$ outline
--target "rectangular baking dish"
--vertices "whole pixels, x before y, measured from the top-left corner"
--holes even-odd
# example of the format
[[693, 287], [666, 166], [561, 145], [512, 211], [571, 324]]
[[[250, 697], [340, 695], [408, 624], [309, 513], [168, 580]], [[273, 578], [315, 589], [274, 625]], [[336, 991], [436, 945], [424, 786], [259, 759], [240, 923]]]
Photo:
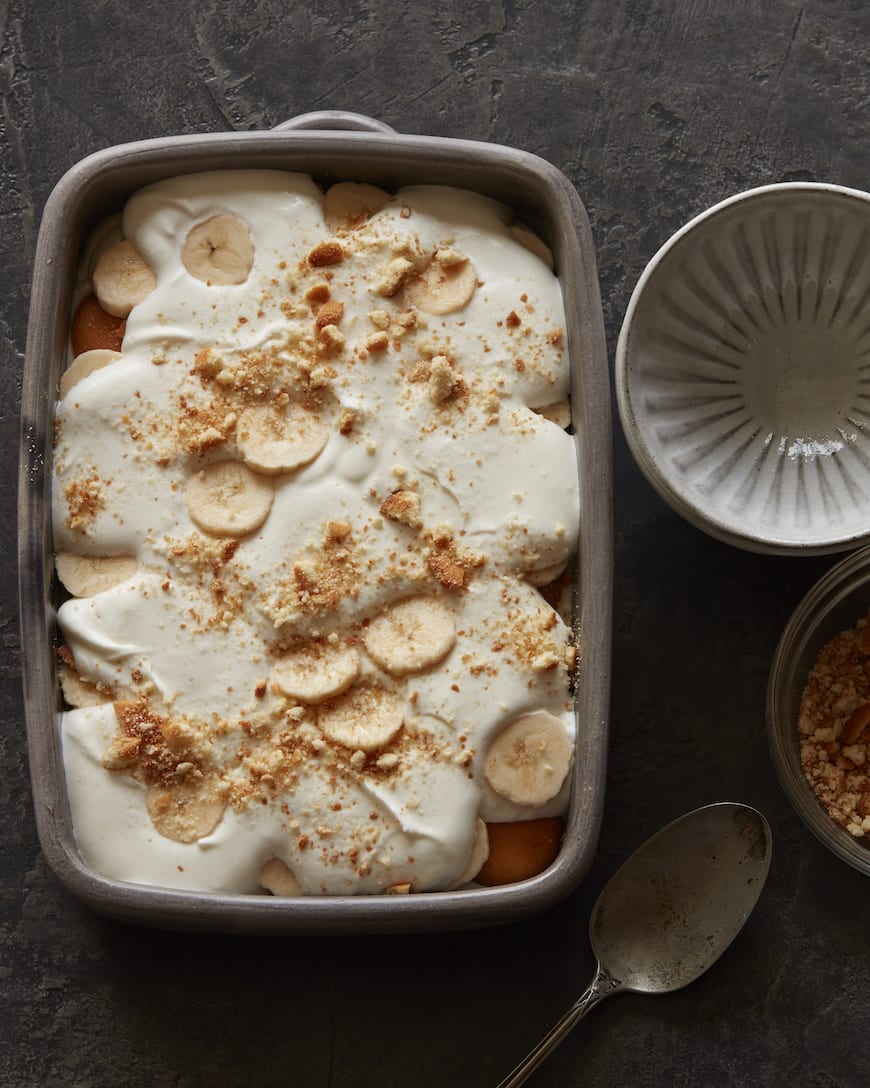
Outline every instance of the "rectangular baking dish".
[[[390, 932], [457, 929], [505, 922], [541, 911], [567, 895], [586, 874], [595, 853], [602, 814], [607, 749], [612, 581], [612, 508], [609, 381], [594, 252], [586, 211], [570, 182], [551, 164], [530, 154], [497, 145], [397, 133], [374, 119], [337, 110], [299, 116], [269, 132], [169, 137], [110, 148], [84, 159], [59, 180], [46, 205], [37, 243], [23, 385], [19, 482], [19, 565], [24, 697], [34, 804], [41, 847], [54, 874], [86, 905], [113, 918], [169, 928], [267, 934]], [[368, 181], [388, 188], [417, 183], [443, 184], [474, 190], [502, 201], [552, 245], [565, 302], [581, 495], [581, 523], [575, 609], [579, 645], [576, 699], [577, 744], [570, 805], [562, 847], [554, 865], [534, 879], [513, 885], [411, 896], [283, 898], [187, 892], [109, 880], [89, 870], [78, 854], [67, 801], [59, 726], [61, 706], [56, 668], [55, 590], [50, 514], [53, 417], [56, 392], [66, 353], [72, 290], [84, 235], [101, 217], [120, 208], [133, 191], [173, 175], [232, 168], [263, 168], [304, 172], [317, 178]]]

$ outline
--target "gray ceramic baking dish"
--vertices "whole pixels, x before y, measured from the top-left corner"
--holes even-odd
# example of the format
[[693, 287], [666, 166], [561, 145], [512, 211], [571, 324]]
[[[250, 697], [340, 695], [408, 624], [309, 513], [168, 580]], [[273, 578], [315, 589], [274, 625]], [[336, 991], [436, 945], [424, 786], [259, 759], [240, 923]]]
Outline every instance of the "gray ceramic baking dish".
[[[607, 748], [612, 580], [612, 501], [609, 390], [602, 317], [591, 234], [585, 210], [569, 180], [546, 161], [515, 149], [475, 142], [399, 134], [371, 118], [334, 110], [298, 117], [269, 132], [170, 137], [120, 146], [93, 154], [72, 168], [57, 184], [46, 205], [37, 244], [23, 386], [19, 489], [19, 564], [24, 693], [34, 805], [42, 848], [53, 873], [87, 906], [117, 919], [170, 928], [267, 934], [389, 932], [465, 928], [509, 921], [543, 910], [568, 894], [586, 874], [596, 849], [602, 813]], [[170, 176], [208, 170], [245, 167], [296, 170], [321, 179], [365, 180], [388, 187], [424, 182], [469, 188], [501, 200], [552, 244], [565, 299], [582, 511], [575, 620], [580, 646], [576, 706], [578, 736], [571, 803], [562, 847], [554, 865], [534, 879], [513, 885], [413, 896], [284, 898], [187, 892], [108, 880], [87, 868], [78, 854], [66, 794], [59, 725], [61, 706], [56, 668], [55, 593], [50, 515], [53, 410], [68, 337], [72, 289], [84, 235], [101, 217], [121, 207], [133, 191]]]

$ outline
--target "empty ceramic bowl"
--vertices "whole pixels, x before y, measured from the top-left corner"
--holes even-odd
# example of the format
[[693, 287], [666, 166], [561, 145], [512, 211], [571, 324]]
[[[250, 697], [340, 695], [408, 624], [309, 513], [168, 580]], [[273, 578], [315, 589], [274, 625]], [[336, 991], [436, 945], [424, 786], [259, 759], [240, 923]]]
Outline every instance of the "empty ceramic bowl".
[[680, 515], [716, 538], [757, 552], [818, 554], [856, 547], [870, 538], [870, 195], [830, 185], [798, 183], [760, 187], [726, 200], [689, 222], [655, 255], [638, 282], [628, 308], [617, 350], [616, 389], [622, 423], [634, 457], [652, 484]]

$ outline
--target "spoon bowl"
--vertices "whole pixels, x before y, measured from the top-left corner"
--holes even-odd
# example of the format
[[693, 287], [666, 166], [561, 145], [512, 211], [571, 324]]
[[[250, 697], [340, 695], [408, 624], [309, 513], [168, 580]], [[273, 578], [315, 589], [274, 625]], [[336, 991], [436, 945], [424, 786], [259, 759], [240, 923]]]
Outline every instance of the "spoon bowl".
[[765, 817], [754, 809], [738, 803], [720, 803], [702, 807], [670, 823], [639, 848], [610, 879], [594, 906], [589, 925], [590, 941], [598, 963], [593, 981], [550, 1032], [497, 1088], [518, 1088], [580, 1020], [605, 997], [623, 990], [645, 993], [667, 993], [688, 985], [713, 965], [739, 933], [756, 904], [768, 875], [771, 853], [771, 834]]
[[763, 815], [741, 804], [719, 803], [691, 812], [665, 827], [638, 849], [610, 880], [595, 905], [590, 922], [590, 942], [598, 960], [626, 989], [647, 993], [671, 992], [692, 982], [719, 958], [740, 930], [763, 889], [770, 862], [769, 831]]

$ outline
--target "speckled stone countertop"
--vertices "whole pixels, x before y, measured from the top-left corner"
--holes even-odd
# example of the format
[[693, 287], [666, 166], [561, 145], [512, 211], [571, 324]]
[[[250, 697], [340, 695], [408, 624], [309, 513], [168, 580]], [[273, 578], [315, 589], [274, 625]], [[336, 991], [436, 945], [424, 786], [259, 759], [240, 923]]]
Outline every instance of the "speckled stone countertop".
[[46, 869], [35, 835], [21, 704], [14, 536], [18, 406], [33, 254], [42, 206], [56, 178], [89, 152], [128, 140], [167, 134], [267, 128], [308, 109], [340, 108], [369, 113], [404, 131], [493, 141], [536, 152], [566, 172], [585, 202], [593, 226], [611, 360], [627, 300], [646, 262], [678, 226], [720, 198], [760, 184], [804, 178], [867, 188], [870, 170], [867, 112], [870, 10], [863, 2], [630, 0], [548, 3], [519, 0], [434, 6], [367, 0], [222, 5], [208, 1], [60, 4], [46, 0], [11, 0], [0, 8], [0, 228], [4, 358], [0, 374], [0, 500], [7, 531], [0, 541], [0, 690], [5, 724], [0, 742], [0, 1085], [49, 1087], [138, 1086], [494, 1086], [584, 987], [595, 966], [585, 931], [594, 898], [619, 863], [653, 831], [690, 808], [721, 799], [743, 800], [763, 810], [774, 829], [774, 857], [768, 885], [744, 932], [711, 972], [690, 988], [667, 997], [620, 996], [594, 1013], [529, 1082], [533, 1086], [784, 1085], [861, 1088], [870, 1083], [870, 881], [821, 848], [795, 817], [771, 770], [764, 733], [764, 696], [771, 655], [790, 610], [834, 559], [766, 559], [719, 544], [679, 519], [652, 491], [634, 464], [615, 421], [615, 582], [611, 746], [604, 823], [597, 860], [578, 892], [543, 918], [481, 932], [398, 938], [258, 939], [181, 935], [111, 924], [83, 910]]

